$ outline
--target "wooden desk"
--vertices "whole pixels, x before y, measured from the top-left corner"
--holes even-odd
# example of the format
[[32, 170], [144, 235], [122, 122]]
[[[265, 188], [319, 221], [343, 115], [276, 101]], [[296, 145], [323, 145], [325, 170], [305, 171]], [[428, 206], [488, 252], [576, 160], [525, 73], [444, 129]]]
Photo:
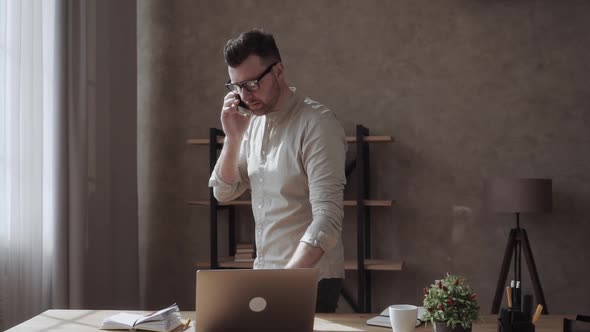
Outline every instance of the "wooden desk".
[[[49, 310], [7, 331], [12, 332], [44, 332], [48, 331], [77, 332], [98, 331], [103, 318], [122, 311], [108, 310]], [[331, 332], [356, 332], [367, 331], [386, 332], [392, 329], [368, 326], [364, 322], [375, 314], [317, 314], [315, 320], [314, 331]], [[536, 332], [559, 332], [563, 329], [562, 325], [564, 316], [552, 315], [541, 317], [536, 328]], [[484, 315], [479, 323], [474, 325], [473, 332], [497, 332], [496, 316]], [[182, 319], [189, 318], [194, 321], [195, 312], [181, 312]], [[416, 332], [428, 331], [432, 332], [434, 328], [430, 325], [426, 327], [422, 326], [416, 329]], [[195, 331], [193, 321], [188, 331]], [[148, 313], [147, 311], [137, 313]]]

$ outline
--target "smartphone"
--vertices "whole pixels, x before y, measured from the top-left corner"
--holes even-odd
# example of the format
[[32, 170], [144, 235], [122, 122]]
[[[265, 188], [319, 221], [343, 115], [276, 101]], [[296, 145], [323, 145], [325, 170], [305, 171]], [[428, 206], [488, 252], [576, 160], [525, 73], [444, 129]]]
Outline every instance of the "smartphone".
[[241, 99], [238, 93], [234, 96], [239, 100], [239, 105], [238, 103], [237, 109], [239, 113], [245, 116], [250, 115], [252, 115], [252, 112], [247, 106]]

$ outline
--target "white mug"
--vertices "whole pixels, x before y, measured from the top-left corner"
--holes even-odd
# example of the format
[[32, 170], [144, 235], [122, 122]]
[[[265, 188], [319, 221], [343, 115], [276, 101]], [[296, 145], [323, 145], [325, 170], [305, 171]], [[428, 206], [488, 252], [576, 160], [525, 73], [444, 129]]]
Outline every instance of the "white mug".
[[417, 320], [417, 316], [418, 308], [413, 305], [409, 305], [401, 304], [399, 305], [393, 305], [389, 306], [389, 316], [391, 325], [394, 332], [411, 332], [415, 330]]

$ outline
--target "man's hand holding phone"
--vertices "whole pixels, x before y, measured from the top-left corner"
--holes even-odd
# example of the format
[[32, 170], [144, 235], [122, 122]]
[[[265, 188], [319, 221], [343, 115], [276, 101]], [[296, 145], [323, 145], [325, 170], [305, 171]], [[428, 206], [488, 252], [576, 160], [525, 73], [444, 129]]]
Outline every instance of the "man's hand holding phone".
[[225, 96], [221, 114], [221, 120], [223, 129], [228, 139], [237, 139], [241, 140], [246, 130], [250, 120], [250, 115], [242, 113], [238, 108], [240, 100], [238, 94], [234, 92], [230, 92]]

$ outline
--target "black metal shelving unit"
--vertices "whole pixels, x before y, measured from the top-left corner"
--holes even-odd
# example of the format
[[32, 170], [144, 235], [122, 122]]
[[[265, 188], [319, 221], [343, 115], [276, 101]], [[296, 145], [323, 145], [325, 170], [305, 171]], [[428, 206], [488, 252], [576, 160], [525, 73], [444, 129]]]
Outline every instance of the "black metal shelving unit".
[[[369, 145], [373, 142], [392, 142], [392, 138], [388, 136], [370, 136], [370, 130], [361, 125], [356, 125], [356, 137], [346, 139], [350, 143], [355, 143], [356, 149], [356, 158], [346, 165], [346, 175], [350, 182], [356, 182], [355, 201], [345, 201], [345, 206], [356, 206], [357, 233], [356, 262], [346, 263], [346, 270], [356, 270], [358, 275], [356, 301], [343, 289], [342, 295], [356, 312], [372, 312], [371, 281], [371, 274], [373, 270], [390, 271], [401, 271], [403, 262], [390, 262], [379, 260], [371, 260], [371, 241], [370, 206], [390, 206], [394, 201], [369, 201], [370, 183], [370, 152]], [[236, 206], [250, 204], [246, 201], [236, 201], [228, 203], [218, 203], [213, 194], [213, 188], [209, 188], [209, 200], [188, 202], [192, 205], [209, 205], [210, 217], [210, 255], [208, 264], [199, 266], [213, 269], [226, 268], [251, 268], [253, 264], [246, 262], [232, 262], [231, 256], [235, 255], [236, 245], [235, 232]], [[220, 151], [223, 145], [223, 139], [225, 135], [222, 130], [215, 128], [210, 128], [208, 140], [189, 139], [187, 144], [209, 144], [209, 164], [210, 172], [213, 172]], [[218, 214], [220, 210], [228, 210], [228, 250], [230, 258], [219, 257], [218, 250]]]

